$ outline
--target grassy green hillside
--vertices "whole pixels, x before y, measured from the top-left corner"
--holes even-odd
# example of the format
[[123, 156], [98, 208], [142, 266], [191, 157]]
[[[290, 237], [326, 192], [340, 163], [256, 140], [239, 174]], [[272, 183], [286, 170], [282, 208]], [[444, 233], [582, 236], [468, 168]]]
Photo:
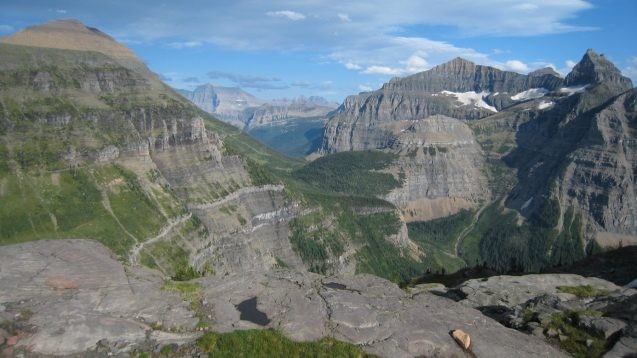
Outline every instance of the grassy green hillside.
[[[186, 202], [176, 194], [153, 163], [137, 157], [138, 144], [148, 135], [161, 136], [161, 128], [149, 126], [149, 117], [158, 122], [184, 118], [203, 117], [208, 130], [221, 140], [223, 156], [240, 156], [253, 185], [284, 184], [288, 198], [298, 201], [308, 213], [292, 221], [290, 239], [293, 247], [312, 271], [329, 272], [337, 268], [338, 256], [348, 250], [357, 270], [399, 280], [419, 272], [419, 263], [385, 239], [398, 231], [398, 220], [393, 213], [393, 205], [375, 196], [399, 184], [391, 175], [378, 172], [393, 159], [392, 155], [376, 152], [335, 155], [312, 164], [280, 154], [241, 131], [209, 116], [162, 84], [140, 64], [129, 68], [101, 54], [6, 45], [0, 45], [0, 221], [0, 244], [7, 244], [31, 240], [65, 238], [93, 238], [103, 243], [125, 260], [139, 262], [175, 277], [191, 278], [187, 247], [209, 233], [195, 216], [189, 215]], [[97, 153], [108, 145], [114, 145], [122, 152], [119, 160], [97, 161]], [[160, 234], [166, 236], [156, 242], [152, 239]], [[377, 215], [369, 208], [380, 208]], [[362, 178], [361, 185], [351, 185]], [[233, 184], [225, 189], [238, 188]]]

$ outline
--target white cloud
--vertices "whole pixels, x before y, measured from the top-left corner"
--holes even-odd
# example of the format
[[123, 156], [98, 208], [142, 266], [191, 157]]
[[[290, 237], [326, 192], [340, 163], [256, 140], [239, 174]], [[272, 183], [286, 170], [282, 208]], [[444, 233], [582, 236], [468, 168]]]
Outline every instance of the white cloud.
[[510, 60], [505, 62], [505, 69], [516, 72], [521, 73], [526, 73], [530, 70], [529, 69], [528, 65], [527, 65], [521, 61], [517, 60]]
[[63, 9], [59, 9], [55, 10], [57, 13], [62, 14], [66, 14], [67, 12], [67, 10]]
[[348, 14], [340, 13], [337, 14], [337, 15], [340, 20], [346, 22], [350, 22], [351, 20]]
[[402, 70], [397, 68], [392, 68], [387, 66], [383, 66], [371, 65], [373, 66], [369, 66], [361, 73], [368, 74], [390, 75], [398, 75], [402, 73]]
[[290, 19], [288, 20], [296, 21], [303, 20], [307, 17], [303, 14], [298, 12], [287, 10], [281, 10], [279, 11], [270, 11], [266, 12], [267, 17], [268, 16], [275, 17], [284, 17]]
[[429, 65], [425, 59], [417, 55], [411, 55], [407, 60], [402, 62], [405, 66], [404, 73], [411, 74], [424, 71], [429, 69]]
[[[472, 38], [483, 36], [522, 37], [591, 30], [577, 18], [584, 11], [592, 8], [592, 0], [492, 0], [468, 1], [400, 0], [388, 7], [386, 0], [348, 1], [338, 0], [304, 1], [281, 0], [274, 3], [243, 0], [214, 2], [195, 0], [192, 6], [184, 6], [176, 2], [153, 3], [149, 0], [141, 0], [129, 3], [129, 11], [123, 14], [115, 2], [66, 2], [58, 6], [74, 13], [99, 13], [100, 17], [92, 24], [115, 36], [133, 41], [154, 41], [210, 44], [235, 50], [294, 51], [308, 50], [320, 57], [343, 64], [347, 68], [357, 71], [396, 73], [403, 74], [426, 69], [427, 64], [438, 64], [459, 56], [477, 63], [495, 65], [505, 68], [506, 64], [495, 61], [486, 54], [473, 49], [415, 35], [405, 36], [406, 30], [430, 26], [441, 26], [450, 29], [450, 38], [461, 36]], [[409, 63], [410, 56], [416, 56], [425, 61], [418, 62]], [[26, 14], [30, 10], [26, 5], [22, 5]], [[290, 21], [296, 22], [292, 32]]]
[[366, 92], [373, 91], [373, 88], [371, 86], [367, 85], [364, 85], [362, 84], [358, 86], [358, 90], [362, 92]]
[[523, 4], [514, 5], [515, 8], [522, 11], [529, 12], [533, 11], [538, 10], [539, 6], [537, 4], [527, 3], [521, 3]]
[[575, 61], [571, 60], [567, 60], [566, 59], [565, 64], [569, 70], [573, 70], [571, 69], [578, 63]]
[[[417, 37], [380, 37], [364, 44], [353, 44], [348, 48], [343, 48], [333, 52], [328, 57], [333, 60], [345, 64], [346, 68], [353, 70], [366, 69], [361, 73], [368, 74], [405, 75], [427, 70], [431, 63], [439, 64], [457, 57], [462, 57], [480, 63], [492, 63], [488, 56], [472, 49], [457, 47], [445, 42], [435, 41]], [[356, 64], [359, 68], [347, 64]]]
[[169, 47], [177, 49], [189, 48], [193, 48], [202, 46], [202, 42], [198, 41], [188, 41], [184, 42], [173, 42], [168, 44]]

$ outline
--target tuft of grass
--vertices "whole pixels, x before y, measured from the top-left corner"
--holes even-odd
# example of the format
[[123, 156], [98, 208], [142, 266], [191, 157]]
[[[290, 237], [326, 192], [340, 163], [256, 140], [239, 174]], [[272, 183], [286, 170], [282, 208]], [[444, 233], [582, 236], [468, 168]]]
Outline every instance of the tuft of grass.
[[[594, 335], [578, 328], [577, 327], [581, 313], [574, 311], [555, 313], [551, 317], [551, 321], [544, 327], [546, 331], [552, 329], [567, 337], [564, 339], [555, 339], [557, 344], [575, 358], [594, 358], [601, 357], [607, 350], [607, 342], [601, 335]], [[592, 340], [592, 344], [588, 345], [585, 343]]]
[[295, 342], [284, 336], [281, 332], [273, 330], [241, 330], [228, 333], [222, 333], [210, 332], [203, 335], [197, 342], [197, 346], [210, 357], [282, 357], [354, 357], [358, 358], [375, 356], [366, 353], [353, 344], [342, 342], [329, 337], [313, 342]]
[[590, 298], [607, 295], [609, 293], [605, 290], [598, 289], [590, 285], [581, 285], [577, 286], [558, 286], [557, 289], [560, 292], [573, 294], [580, 298]]

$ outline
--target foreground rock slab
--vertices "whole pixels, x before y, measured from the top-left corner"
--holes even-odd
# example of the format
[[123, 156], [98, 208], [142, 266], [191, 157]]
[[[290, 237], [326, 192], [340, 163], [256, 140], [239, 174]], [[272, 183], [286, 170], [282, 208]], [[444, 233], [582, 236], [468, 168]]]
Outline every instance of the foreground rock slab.
[[[412, 357], [416, 356], [439, 357], [462, 357], [466, 354], [449, 333], [453, 330], [461, 329], [471, 336], [471, 351], [479, 357], [559, 357], [564, 355], [541, 339], [505, 327], [474, 309], [466, 307], [451, 300], [425, 292], [420, 294], [410, 295], [391, 282], [371, 275], [359, 275], [351, 277], [325, 277], [317, 275], [280, 270], [264, 273], [208, 278], [201, 281], [206, 304], [214, 308], [213, 329], [220, 331], [254, 328], [279, 328], [294, 340], [313, 340], [328, 336], [360, 345], [368, 352], [387, 357]], [[241, 303], [256, 298], [257, 310], [271, 320], [265, 326], [243, 319], [235, 307]]]
[[[328, 336], [359, 345], [369, 352], [386, 357], [463, 357], [467, 354], [484, 357], [562, 357], [562, 353], [538, 338], [505, 327], [474, 309], [428, 292], [409, 294], [391, 282], [371, 275], [360, 275], [349, 277], [327, 277], [287, 269], [203, 278], [196, 281], [202, 288], [200, 303], [213, 330], [225, 332], [239, 329], [262, 328], [280, 329], [292, 339], [306, 341]], [[99, 352], [121, 354], [138, 350], [155, 350], [159, 344], [191, 344], [197, 337], [196, 320], [188, 305], [177, 295], [162, 290], [162, 277], [140, 268], [124, 268], [101, 243], [83, 240], [44, 241], [0, 247], [0, 319], [10, 320], [11, 327], [20, 327], [20, 331], [15, 333], [10, 350], [27, 351], [31, 355], [82, 355]], [[471, 337], [470, 353], [464, 352], [449, 333], [459, 328]]]
[[6, 306], [6, 316], [20, 321], [26, 332], [21, 332], [16, 348], [22, 347], [39, 354], [64, 355], [81, 353], [95, 348], [99, 341], [117, 342], [117, 346], [124, 352], [131, 345], [146, 341], [151, 324], [161, 322], [163, 326], [191, 330], [197, 322], [187, 304], [176, 294], [162, 291], [163, 278], [145, 270], [136, 269], [127, 273], [121, 263], [115, 259], [110, 251], [97, 242], [84, 240], [46, 240], [0, 247], [0, 305]]

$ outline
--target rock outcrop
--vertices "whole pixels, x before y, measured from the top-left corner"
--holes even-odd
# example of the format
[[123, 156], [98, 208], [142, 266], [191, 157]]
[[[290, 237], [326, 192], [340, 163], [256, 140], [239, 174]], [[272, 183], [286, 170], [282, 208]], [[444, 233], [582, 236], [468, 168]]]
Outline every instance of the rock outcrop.
[[477, 203], [488, 198], [489, 191], [485, 190], [486, 180], [482, 171], [485, 165], [481, 150], [468, 126], [457, 119], [443, 116], [432, 116], [422, 120], [412, 121], [392, 122], [395, 127], [402, 126], [400, 133], [390, 147], [402, 154], [391, 170], [405, 174], [401, 187], [392, 190], [385, 198], [401, 208], [406, 221], [428, 220], [453, 214], [464, 208], [471, 208]]
[[[609, 350], [603, 357], [621, 357], [625, 354], [632, 353], [637, 345], [637, 290], [618, 286], [598, 278], [590, 278], [569, 274], [540, 274], [520, 276], [496, 276], [485, 279], [470, 280], [448, 291], [446, 295], [455, 299], [464, 305], [476, 308], [505, 325], [545, 339], [556, 344], [564, 343], [570, 350], [579, 345], [581, 351], [587, 351], [591, 354], [599, 355]], [[587, 335], [587, 340], [580, 341]]]
[[[0, 312], [0, 323], [20, 338], [14, 349], [24, 349], [35, 354], [56, 355], [82, 354], [95, 349], [99, 341], [118, 342], [120, 351], [127, 351], [136, 346], [160, 342], [168, 343], [190, 341], [195, 337], [192, 333], [169, 333], [168, 329], [178, 329], [193, 332], [197, 321], [188, 304], [176, 293], [162, 291], [163, 277], [149, 270], [133, 267], [127, 271], [113, 256], [109, 250], [97, 242], [84, 240], [44, 240], [16, 245], [0, 247], [0, 301], [6, 312]], [[163, 327], [166, 331], [151, 331], [151, 325]]]
[[[223, 332], [249, 328], [278, 328], [296, 340], [306, 341], [330, 336], [362, 346], [366, 351], [386, 357], [405, 357], [423, 356], [453, 357], [465, 354], [448, 332], [460, 328], [471, 336], [471, 351], [477, 356], [502, 357], [560, 357], [565, 355], [541, 340], [504, 327], [476, 310], [429, 293], [410, 295], [388, 281], [369, 275], [361, 275], [347, 278], [323, 276], [286, 270], [276, 270], [205, 278], [196, 282], [202, 288], [200, 304], [212, 329]], [[109, 346], [109, 353], [120, 354], [175, 343], [183, 344], [196, 339], [193, 315], [177, 294], [160, 290], [161, 278], [145, 270], [125, 271], [103, 246], [90, 241], [44, 241], [0, 247], [0, 254], [4, 259], [0, 264], [0, 286], [7, 289], [0, 291], [0, 304], [8, 310], [0, 314], [18, 318], [13, 327], [17, 327], [20, 339], [14, 348], [18, 351], [27, 350], [39, 354], [82, 354]], [[76, 285], [65, 289], [50, 287], [46, 281], [51, 278], [71, 281]], [[180, 333], [167, 332], [170, 327], [180, 327]], [[240, 312], [248, 306], [254, 306], [247, 312]]]

